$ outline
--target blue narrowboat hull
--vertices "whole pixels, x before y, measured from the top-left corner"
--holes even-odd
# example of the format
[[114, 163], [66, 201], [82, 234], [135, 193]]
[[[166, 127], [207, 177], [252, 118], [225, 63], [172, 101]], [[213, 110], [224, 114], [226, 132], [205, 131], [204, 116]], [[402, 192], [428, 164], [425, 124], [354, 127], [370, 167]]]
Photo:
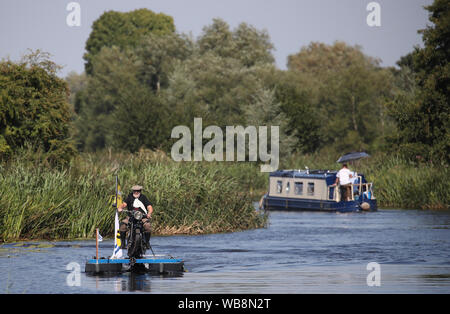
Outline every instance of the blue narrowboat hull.
[[[344, 201], [340, 202], [323, 200], [299, 199], [281, 197], [277, 197], [271, 196], [266, 195], [263, 201], [264, 209], [271, 210], [282, 210], [305, 211], [351, 212], [362, 211], [361, 202], [357, 201]], [[376, 199], [365, 199], [364, 202], [368, 203], [370, 207], [369, 211], [377, 211], [377, 203]]]

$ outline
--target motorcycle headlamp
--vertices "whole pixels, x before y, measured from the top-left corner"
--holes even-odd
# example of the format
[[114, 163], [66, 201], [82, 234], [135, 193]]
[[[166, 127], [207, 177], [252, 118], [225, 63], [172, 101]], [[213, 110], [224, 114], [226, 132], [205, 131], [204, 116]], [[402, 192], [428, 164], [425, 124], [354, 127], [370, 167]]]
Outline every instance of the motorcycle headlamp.
[[135, 211], [134, 214], [134, 218], [137, 220], [141, 220], [143, 217], [143, 213], [139, 211]]

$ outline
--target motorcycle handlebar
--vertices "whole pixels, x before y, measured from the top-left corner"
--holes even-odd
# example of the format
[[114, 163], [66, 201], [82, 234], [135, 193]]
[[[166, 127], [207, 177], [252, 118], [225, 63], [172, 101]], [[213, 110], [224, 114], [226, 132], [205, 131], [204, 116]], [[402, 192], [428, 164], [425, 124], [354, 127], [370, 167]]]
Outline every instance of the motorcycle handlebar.
[[[131, 211], [129, 210], [124, 209], [121, 211], [129, 215], [133, 215], [134, 211]], [[147, 216], [148, 215], [143, 213], [145, 218], [149, 219], [153, 217], [151, 215], [150, 218]]]

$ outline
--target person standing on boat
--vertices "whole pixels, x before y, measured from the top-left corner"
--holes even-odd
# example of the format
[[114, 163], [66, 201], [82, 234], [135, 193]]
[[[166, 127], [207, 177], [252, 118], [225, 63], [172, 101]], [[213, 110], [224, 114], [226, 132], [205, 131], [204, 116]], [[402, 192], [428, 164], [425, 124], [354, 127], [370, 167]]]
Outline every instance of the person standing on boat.
[[336, 180], [335, 185], [339, 185], [340, 186], [341, 196], [341, 201], [343, 200], [348, 201], [350, 200], [351, 192], [351, 184], [353, 176], [352, 172], [348, 169], [347, 164], [343, 164], [342, 169], [338, 171], [337, 175], [336, 176]]
[[[133, 204], [136, 198], [143, 204], [147, 211], [147, 217], [142, 219], [143, 223], [144, 231], [144, 236], [145, 242], [147, 246], [147, 249], [150, 248], [149, 242], [150, 238], [151, 227], [149, 219], [150, 219], [153, 212], [153, 208], [150, 202], [146, 196], [141, 193], [143, 187], [139, 185], [132, 186], [132, 191], [124, 201], [118, 208], [118, 212], [121, 213], [126, 206], [130, 211], [133, 210]], [[122, 220], [119, 229], [122, 247], [122, 249], [125, 249], [125, 241], [128, 223], [128, 217]]]

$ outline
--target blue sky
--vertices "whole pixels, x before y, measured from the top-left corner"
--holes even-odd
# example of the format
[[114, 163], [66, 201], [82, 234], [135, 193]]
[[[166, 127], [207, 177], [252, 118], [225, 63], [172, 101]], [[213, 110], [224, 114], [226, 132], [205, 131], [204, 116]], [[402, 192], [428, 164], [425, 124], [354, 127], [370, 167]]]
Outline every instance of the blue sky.
[[66, 22], [66, 17], [70, 12], [65, 7], [73, 0], [0, 0], [0, 58], [8, 58], [18, 60], [29, 49], [40, 49], [52, 54], [52, 60], [65, 67], [58, 75], [65, 76], [71, 71], [82, 72], [84, 68], [83, 54], [86, 41], [91, 30], [92, 23], [105, 11], [112, 10], [125, 12], [140, 8], [147, 8], [155, 12], [160, 12], [173, 16], [178, 33], [191, 33], [195, 38], [200, 35], [204, 26], [211, 24], [213, 18], [223, 18], [233, 29], [242, 22], [249, 23], [259, 29], [266, 29], [275, 47], [274, 54], [278, 68], [285, 69], [288, 55], [295, 53], [312, 41], [316, 41], [331, 44], [338, 39], [352, 45], [359, 44], [367, 55], [381, 59], [383, 66], [393, 66], [399, 58], [412, 50], [414, 46], [422, 44], [421, 37], [416, 31], [425, 27], [428, 23], [428, 13], [422, 7], [431, 4], [432, 0], [378, 0], [381, 10], [381, 27], [368, 27], [366, 19], [369, 12], [365, 9], [372, 0], [142, 0], [78, 0], [81, 10], [81, 27], [69, 27]]

